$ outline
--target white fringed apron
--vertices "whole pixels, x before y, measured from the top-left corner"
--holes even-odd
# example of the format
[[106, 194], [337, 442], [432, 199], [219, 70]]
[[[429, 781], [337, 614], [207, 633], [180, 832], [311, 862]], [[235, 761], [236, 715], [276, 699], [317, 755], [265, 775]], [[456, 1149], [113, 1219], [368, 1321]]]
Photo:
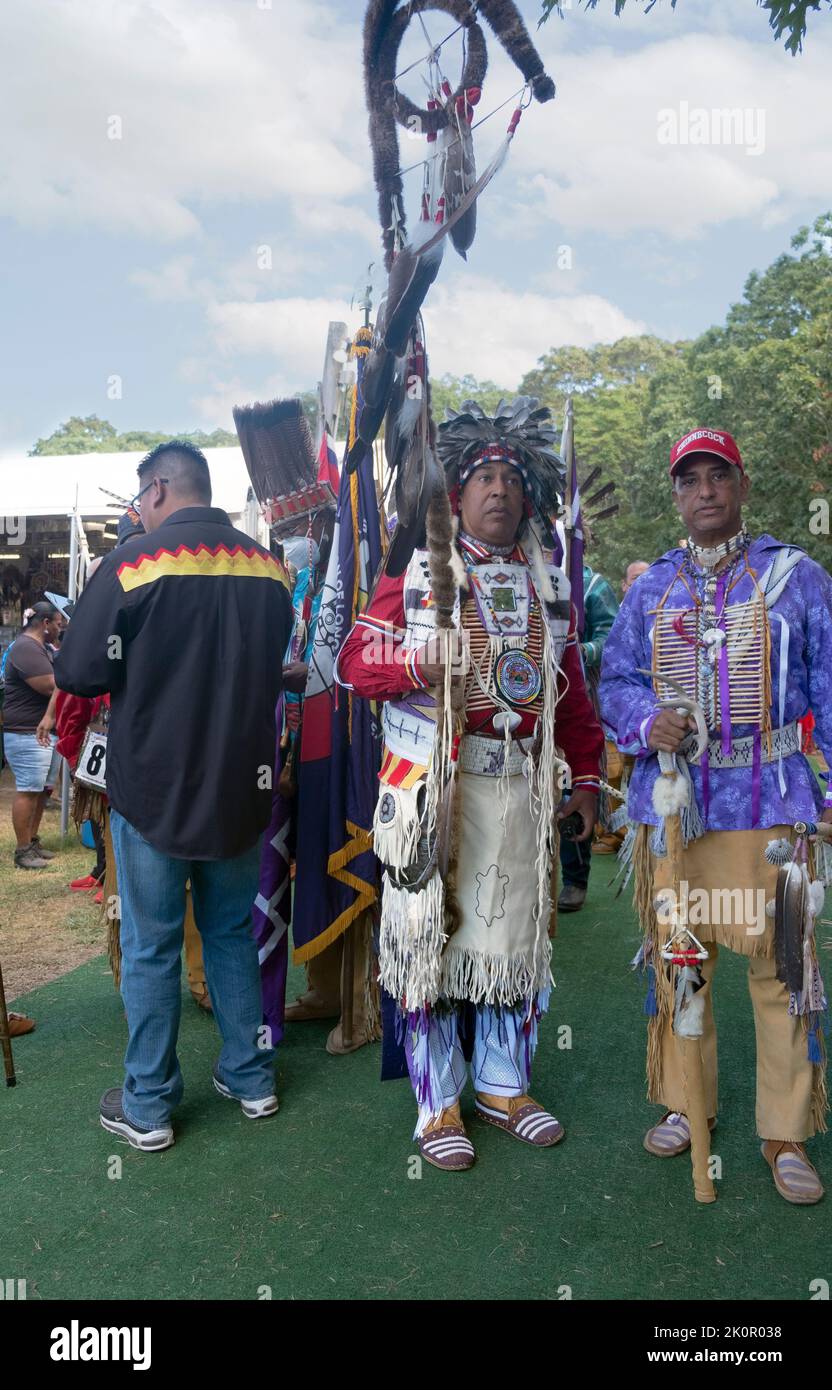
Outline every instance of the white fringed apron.
[[537, 827], [531, 813], [528, 778], [521, 774], [506, 778], [507, 805], [504, 819], [498, 806], [496, 778], [460, 772], [461, 817], [457, 892], [462, 921], [443, 952], [441, 993], [449, 999], [489, 1004], [514, 1005], [535, 995], [549, 986], [551, 947], [547, 934], [550, 902], [538, 929], [538, 876], [536, 862]]

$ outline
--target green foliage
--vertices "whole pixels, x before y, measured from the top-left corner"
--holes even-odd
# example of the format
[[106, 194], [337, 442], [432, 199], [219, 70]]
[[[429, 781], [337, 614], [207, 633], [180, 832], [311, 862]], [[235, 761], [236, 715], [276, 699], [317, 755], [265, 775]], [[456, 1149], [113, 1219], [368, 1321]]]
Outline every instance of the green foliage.
[[[38, 439], [29, 452], [31, 456], [42, 455], [104, 453], [146, 451], [173, 437], [170, 433], [139, 431], [118, 432], [111, 423], [92, 416], [83, 418], [74, 416], [59, 426], [49, 437]], [[236, 435], [219, 428], [211, 432], [195, 431], [175, 436], [190, 441], [201, 448], [215, 448], [231, 446], [238, 444]]]
[[458, 411], [466, 400], [476, 401], [486, 413], [495, 411], [502, 399], [510, 399], [516, 392], [508, 388], [499, 387], [490, 381], [478, 382], [472, 376], [468, 375], [458, 378], [446, 373], [442, 378], [431, 382], [431, 408], [434, 419], [439, 423], [445, 418], [446, 410]]
[[[832, 6], [832, 0], [756, 0], [757, 5], [767, 13], [770, 26], [777, 41], [786, 36], [786, 47], [793, 55], [802, 50], [802, 44], [806, 34], [809, 13], [819, 11], [825, 3], [828, 8]], [[543, 11], [539, 24], [544, 23], [554, 11], [562, 14], [561, 0], [543, 0]], [[624, 10], [627, 0], [613, 0], [616, 17]], [[642, 0], [645, 13], [649, 13], [659, 0]], [[599, 0], [584, 0], [585, 8], [595, 9]], [[677, 0], [670, 0], [671, 8], [676, 8]]]
[[48, 454], [79, 454], [91, 452], [108, 452], [117, 450], [117, 432], [111, 424], [94, 416], [83, 418], [74, 416], [61, 425], [47, 438], [37, 440], [29, 455]]
[[619, 514], [599, 524], [597, 535], [588, 540], [588, 560], [615, 583], [633, 559], [654, 559], [660, 529], [670, 524], [667, 489], [659, 488], [644, 456], [645, 422], [651, 381], [657, 372], [677, 373], [685, 346], [646, 335], [586, 349], [568, 347], [552, 350], [522, 381], [521, 390], [550, 406], [558, 423], [562, 419], [566, 398], [572, 395], [576, 448], [583, 476], [600, 464], [603, 472], [598, 484], [613, 480], [617, 485], [614, 499], [619, 506]]
[[829, 568], [829, 539], [808, 532], [812, 497], [832, 491], [832, 215], [827, 213], [792, 239], [792, 253], [780, 256], [766, 271], [749, 274], [741, 301], [730, 307], [724, 326], [710, 328], [692, 343], [672, 343], [646, 336], [588, 348], [562, 347], [547, 353], [521, 383], [521, 391], [539, 396], [561, 420], [566, 395], [573, 396], [576, 446], [582, 473], [600, 463], [604, 480], [616, 481], [620, 514], [600, 524], [588, 557], [615, 584], [631, 560], [653, 558], [681, 537], [667, 473], [670, 447], [683, 433], [699, 425], [728, 429], [738, 438], [753, 484], [747, 514], [750, 526], [801, 545]]
[[645, 461], [657, 483], [666, 467], [670, 444], [687, 430], [701, 424], [728, 429], [737, 437], [753, 483], [747, 514], [751, 529], [769, 531], [804, 548], [828, 568], [830, 559], [828, 538], [809, 533], [809, 505], [814, 495], [828, 493], [832, 474], [832, 216], [826, 214], [792, 238], [793, 255], [782, 255], [762, 274], [755, 272], [747, 278], [743, 300], [729, 309], [725, 327], [710, 329], [686, 349], [677, 372], [657, 371], [650, 384], [644, 438]]

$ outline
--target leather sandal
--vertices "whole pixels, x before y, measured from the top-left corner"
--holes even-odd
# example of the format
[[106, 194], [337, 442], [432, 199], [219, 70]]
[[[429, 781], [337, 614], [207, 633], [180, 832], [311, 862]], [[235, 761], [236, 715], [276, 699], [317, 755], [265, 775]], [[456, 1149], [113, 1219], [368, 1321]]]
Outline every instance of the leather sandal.
[[761, 1152], [771, 1169], [777, 1191], [790, 1204], [814, 1204], [820, 1201], [824, 1194], [824, 1189], [818, 1174], [808, 1158], [803, 1143], [791, 1141], [766, 1140], [761, 1144]]
[[[661, 1120], [646, 1133], [642, 1146], [656, 1157], [673, 1157], [690, 1149], [690, 1130], [687, 1116], [678, 1112], [667, 1112]], [[716, 1123], [716, 1118], [708, 1120], [710, 1132], [714, 1130]]]
[[486, 1122], [495, 1126], [524, 1142], [537, 1147], [550, 1147], [561, 1141], [565, 1132], [559, 1121], [528, 1096], [508, 1098], [509, 1109], [505, 1111], [487, 1103], [477, 1094], [475, 1101], [477, 1114]]
[[475, 1161], [475, 1151], [462, 1123], [457, 1105], [442, 1111], [436, 1122], [418, 1137], [417, 1142], [422, 1157], [433, 1166], [446, 1171], [463, 1171], [471, 1168]]

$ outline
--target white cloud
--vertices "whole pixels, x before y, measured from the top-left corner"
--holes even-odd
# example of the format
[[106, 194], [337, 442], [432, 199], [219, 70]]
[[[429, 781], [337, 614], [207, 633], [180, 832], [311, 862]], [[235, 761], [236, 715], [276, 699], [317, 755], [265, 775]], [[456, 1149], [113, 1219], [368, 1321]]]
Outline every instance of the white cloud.
[[205, 307], [224, 299], [256, 300], [260, 296], [274, 296], [275, 292], [289, 290], [297, 284], [300, 278], [326, 275], [325, 262], [317, 252], [282, 235], [266, 235], [234, 258], [229, 259], [203, 245], [199, 261], [191, 253], [161, 260], [155, 268], [137, 268], [128, 274], [128, 281], [142, 290], [151, 300], [161, 303], [201, 302]]
[[4, 17], [4, 95], [16, 120], [5, 125], [7, 144], [0, 158], [0, 209], [26, 226], [91, 225], [171, 240], [197, 234], [203, 207], [216, 203], [268, 202], [316, 233], [344, 202], [370, 188], [360, 74], [358, 28], [328, 3], [280, 0], [269, 11], [251, 3], [226, 4], [216, 0], [121, 0], [117, 6], [109, 0], [59, 0], [53, 4], [13, 6]]
[[567, 345], [586, 346], [648, 331], [643, 321], [630, 318], [609, 301], [595, 294], [553, 295], [514, 291], [494, 279], [469, 275], [436, 284], [425, 311], [428, 350], [432, 374], [439, 376], [446, 372], [459, 376], [469, 373], [480, 379], [489, 379], [513, 389], [539, 358], [553, 347]]
[[[642, 46], [592, 48], [556, 63], [559, 93], [553, 104], [532, 107], [524, 115], [507, 170], [514, 177], [518, 214], [539, 225], [541, 212], [571, 230], [597, 230], [616, 236], [648, 228], [680, 241], [701, 234], [704, 229], [736, 219], [764, 220], [769, 225], [786, 220], [807, 200], [828, 200], [832, 179], [832, 108], [827, 98], [832, 43], [819, 28], [801, 58], [793, 59], [765, 33], [756, 43], [722, 33], [718, 39], [690, 33], [654, 43], [645, 20]], [[680, 102], [709, 111], [732, 109], [765, 114], [765, 145], [761, 155], [745, 153], [756, 135], [756, 120], [750, 126], [752, 138], [737, 145], [661, 144], [658, 138], [660, 111], [679, 108]]]
[[350, 324], [356, 316], [346, 300], [291, 297], [253, 302], [249, 301], [216, 302], [208, 307], [207, 315], [214, 346], [223, 358], [267, 353], [276, 364], [276, 378], [289, 390], [314, 386], [320, 376], [329, 322], [335, 320]]
[[[435, 375], [469, 373], [513, 388], [551, 347], [567, 344], [588, 345], [646, 331], [643, 321], [631, 318], [603, 297], [591, 294], [555, 295], [517, 292], [488, 277], [461, 274], [435, 284], [425, 311], [431, 371]], [[212, 344], [219, 360], [264, 356], [272, 363], [267, 377], [260, 368], [249, 378], [239, 371], [217, 371], [210, 361], [190, 360], [180, 369], [191, 385], [204, 381], [207, 388], [191, 397], [204, 416], [211, 419], [237, 401], [313, 388], [321, 375], [323, 349], [330, 320], [354, 323], [356, 315], [347, 300], [295, 298], [218, 302], [209, 306], [207, 314]]]

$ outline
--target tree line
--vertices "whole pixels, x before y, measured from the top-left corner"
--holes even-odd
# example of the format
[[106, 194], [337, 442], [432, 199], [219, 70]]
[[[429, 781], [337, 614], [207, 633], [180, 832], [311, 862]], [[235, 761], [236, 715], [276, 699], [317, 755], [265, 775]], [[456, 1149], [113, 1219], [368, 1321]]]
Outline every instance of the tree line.
[[[589, 543], [588, 560], [615, 582], [632, 559], [651, 560], [681, 538], [667, 474], [670, 445], [690, 429], [701, 425], [727, 429], [737, 438], [753, 483], [747, 514], [751, 528], [799, 545], [830, 569], [829, 499], [832, 470], [832, 213], [826, 213], [792, 237], [791, 248], [764, 271], [749, 274], [741, 300], [730, 307], [723, 325], [711, 327], [694, 340], [671, 342], [648, 334], [586, 348], [564, 346], [546, 353], [520, 383], [504, 384], [446, 375], [431, 384], [431, 405], [437, 422], [467, 399], [477, 400], [486, 411], [519, 392], [539, 397], [561, 422], [567, 395], [573, 397], [576, 447], [583, 476], [598, 464], [615, 484], [619, 514], [600, 523]], [[137, 431], [119, 433], [108, 421], [73, 418], [32, 448], [33, 455], [151, 448], [170, 435]], [[203, 448], [237, 445], [236, 434], [220, 429], [186, 435]], [[302, 394], [314, 430], [315, 391]]]

